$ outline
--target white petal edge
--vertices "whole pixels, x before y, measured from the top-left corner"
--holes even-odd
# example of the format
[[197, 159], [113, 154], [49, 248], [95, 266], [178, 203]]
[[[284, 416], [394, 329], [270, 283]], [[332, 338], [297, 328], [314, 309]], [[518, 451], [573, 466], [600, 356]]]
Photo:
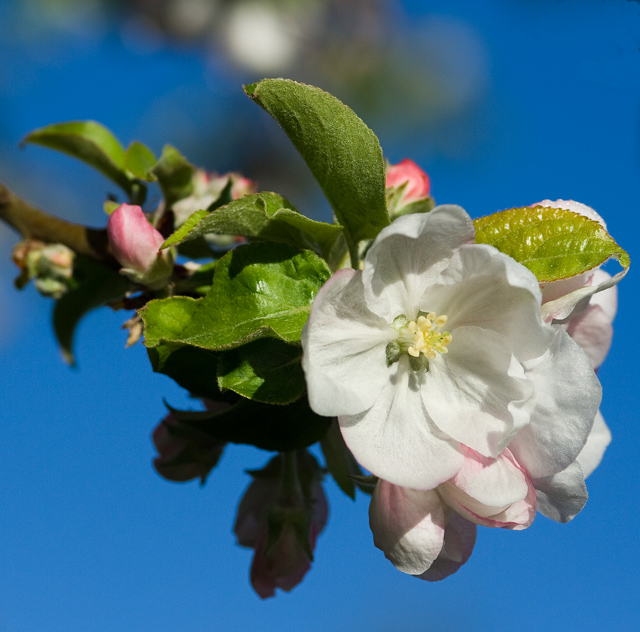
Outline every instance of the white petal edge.
[[532, 478], [545, 477], [562, 471], [574, 461], [586, 442], [601, 401], [602, 390], [599, 382], [584, 351], [570, 337], [562, 327], [557, 326], [552, 346], [546, 354], [534, 362], [525, 363], [526, 376], [533, 384], [536, 394], [536, 407], [532, 414], [530, 423], [521, 429], [511, 442], [509, 448], [520, 465], [524, 467]]
[[363, 285], [368, 306], [375, 313], [389, 321], [402, 314], [411, 319], [416, 317], [425, 287], [433, 283], [455, 249], [475, 239], [475, 231], [471, 218], [461, 207], [453, 205], [437, 206], [430, 212], [401, 216], [380, 232], [366, 255], [363, 271]]
[[612, 438], [611, 432], [606, 424], [600, 411], [598, 411], [590, 434], [585, 445], [577, 458], [583, 472], [585, 479], [593, 473], [600, 463], [609, 444]]
[[532, 480], [536, 489], [538, 511], [547, 517], [558, 522], [565, 523], [573, 519], [582, 509], [586, 503], [588, 496], [583, 474], [578, 462], [576, 461], [560, 473], [547, 477]]
[[397, 332], [387, 323], [367, 309], [362, 292], [361, 273], [346, 269], [336, 272], [323, 286], [314, 300], [310, 316], [302, 331], [303, 360], [302, 364], [306, 377], [310, 407], [318, 414], [328, 416], [359, 413], [370, 407], [389, 378], [385, 352], [386, 344], [397, 337]]
[[408, 574], [419, 575], [429, 568], [442, 549], [444, 538], [444, 511], [441, 499], [435, 491], [418, 491], [397, 486], [380, 479], [375, 488], [369, 511], [369, 518], [375, 544], [398, 569]]

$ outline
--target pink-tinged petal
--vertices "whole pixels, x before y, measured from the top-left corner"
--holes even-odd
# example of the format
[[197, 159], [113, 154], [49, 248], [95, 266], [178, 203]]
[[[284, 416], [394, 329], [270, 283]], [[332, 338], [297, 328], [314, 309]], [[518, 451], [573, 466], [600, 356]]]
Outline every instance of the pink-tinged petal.
[[426, 289], [435, 282], [441, 269], [445, 266], [454, 249], [472, 240], [475, 234], [471, 219], [461, 207], [449, 205], [437, 207], [429, 213], [419, 213], [402, 216], [381, 231], [366, 256], [363, 272], [364, 292], [368, 308], [389, 322], [401, 314], [411, 319], [415, 318], [420, 308], [420, 300]]
[[[581, 312], [573, 315], [568, 321], [566, 326], [569, 334], [585, 351], [589, 357], [594, 368], [600, 367], [609, 350], [613, 334], [612, 322], [617, 311], [617, 287], [612, 287], [592, 296], [587, 307]], [[596, 285], [606, 282], [611, 278], [609, 274], [601, 270], [596, 270], [589, 284]]]
[[449, 481], [437, 488], [445, 502], [468, 520], [484, 526], [505, 528], [519, 530], [528, 527], [534, 519], [536, 510], [536, 497], [532, 481], [506, 448], [497, 459], [489, 459], [465, 447], [465, 464], [459, 473]]
[[575, 310], [580, 310], [596, 294], [607, 290], [616, 286], [628, 272], [628, 267], [614, 276], [595, 284], [587, 285], [542, 305], [541, 311], [542, 317], [546, 322], [564, 322], [571, 317]]
[[567, 332], [580, 346], [588, 356], [594, 369], [601, 365], [609, 351], [612, 342], [613, 328], [603, 309], [597, 305], [589, 305], [586, 309], [576, 316], [567, 323]]
[[431, 489], [455, 475], [463, 463], [463, 457], [459, 444], [442, 433], [433, 423], [424, 409], [420, 393], [422, 374], [410, 371], [408, 358], [405, 354], [391, 368], [393, 372], [390, 379], [379, 392], [375, 404], [368, 410], [358, 415], [338, 417], [344, 439], [357, 461], [365, 468], [375, 475], [394, 484], [415, 489]]
[[577, 458], [577, 461], [581, 467], [585, 480], [598, 467], [611, 440], [611, 432], [605, 422], [602, 414], [598, 411], [590, 434], [585, 445]]
[[430, 192], [430, 181], [428, 175], [414, 162], [408, 159], [404, 159], [398, 164], [389, 166], [386, 176], [386, 188], [395, 188], [406, 184], [404, 191], [404, 201], [409, 202], [422, 198], [428, 197]]
[[385, 351], [387, 343], [397, 337], [397, 332], [390, 325], [367, 309], [362, 292], [361, 273], [347, 269], [336, 272], [323, 286], [314, 301], [310, 316], [302, 332], [303, 366], [306, 376], [310, 406], [318, 414], [328, 416], [359, 413], [370, 408], [389, 379]]
[[418, 491], [401, 487], [380, 479], [376, 486], [369, 509], [369, 518], [375, 544], [398, 569], [408, 574], [419, 575], [429, 568], [442, 549], [444, 536], [444, 512], [442, 502], [438, 494], [434, 490]]
[[528, 422], [535, 403], [532, 387], [526, 378], [521, 364], [514, 358], [504, 337], [492, 331], [473, 327], [459, 327], [453, 333], [453, 339], [447, 348], [449, 353], [440, 355], [431, 362], [422, 391], [424, 406], [434, 422], [445, 434], [487, 456], [496, 457], [516, 433]]
[[110, 215], [107, 226], [109, 244], [113, 254], [121, 266], [143, 273], [148, 273], [157, 259], [159, 246], [165, 241], [162, 235], [150, 224], [139, 206], [122, 204]]
[[531, 417], [530, 423], [522, 429], [508, 445], [517, 460], [533, 478], [549, 476], [565, 469], [574, 461], [585, 444], [600, 404], [602, 392], [600, 384], [586, 355], [561, 327], [556, 327], [556, 333], [552, 345], [546, 354], [534, 362], [525, 364], [526, 377], [533, 383], [537, 397], [536, 407]]
[[[609, 321], [613, 322], [616, 314], [618, 301], [617, 296], [617, 287], [613, 287], [597, 293], [592, 296], [588, 305], [598, 305], [605, 313]], [[597, 286], [611, 279], [611, 275], [601, 269], [597, 269], [594, 273], [590, 284]]]
[[464, 518], [454, 511], [450, 511], [445, 528], [444, 545], [440, 553], [429, 569], [416, 577], [428, 581], [439, 581], [454, 573], [467, 562], [473, 550], [476, 539], [477, 526]]
[[439, 277], [437, 287], [428, 287], [420, 302], [420, 310], [448, 314], [447, 329], [452, 332], [459, 326], [476, 326], [495, 331], [506, 338], [514, 354], [522, 361], [540, 356], [549, 346], [552, 334], [548, 326], [543, 324], [540, 314], [541, 295], [538, 282], [534, 275], [522, 265], [488, 245], [474, 244], [463, 246], [456, 251]]
[[577, 460], [561, 472], [548, 477], [538, 478], [533, 481], [537, 493], [538, 511], [547, 517], [558, 522], [566, 523], [573, 519], [582, 509], [588, 499], [588, 495], [582, 471]]

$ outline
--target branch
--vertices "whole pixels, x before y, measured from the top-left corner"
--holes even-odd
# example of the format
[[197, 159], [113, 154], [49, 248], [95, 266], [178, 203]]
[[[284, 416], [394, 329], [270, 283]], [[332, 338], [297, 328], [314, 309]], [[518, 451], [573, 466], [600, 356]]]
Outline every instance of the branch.
[[107, 234], [105, 229], [93, 229], [55, 217], [31, 205], [17, 196], [0, 183], [0, 218], [21, 234], [23, 238], [39, 240], [48, 243], [61, 243], [80, 254], [110, 266], [119, 267], [117, 263], [109, 251]]

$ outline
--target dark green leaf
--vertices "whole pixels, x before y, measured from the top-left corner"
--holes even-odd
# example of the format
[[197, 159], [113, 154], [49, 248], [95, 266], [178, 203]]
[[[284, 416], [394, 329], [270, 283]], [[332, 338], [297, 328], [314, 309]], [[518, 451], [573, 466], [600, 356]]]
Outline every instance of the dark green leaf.
[[197, 169], [183, 157], [178, 150], [170, 145], [166, 145], [156, 165], [151, 169], [151, 173], [157, 178], [167, 205], [169, 207], [176, 201], [189, 196], [193, 191], [193, 176]]
[[126, 172], [125, 159], [125, 151], [114, 135], [101, 124], [94, 121], [77, 121], [46, 126], [36, 130], [27, 135], [22, 142], [38, 144], [70, 155], [82, 161], [96, 169], [123, 188], [127, 193], [131, 195], [133, 183]]
[[234, 443], [247, 444], [269, 451], [285, 451], [307, 447], [321, 439], [331, 423], [331, 418], [319, 416], [310, 410], [306, 397], [286, 406], [273, 405], [242, 399], [229, 409], [213, 415], [207, 411], [181, 411], [168, 407], [178, 420], [194, 424], [201, 430], [220, 440]]
[[76, 288], [71, 290], [62, 296], [56, 303], [53, 314], [53, 324], [55, 333], [65, 360], [71, 364], [75, 363], [72, 348], [75, 329], [82, 317], [89, 311], [102, 305], [108, 301], [124, 295], [131, 286], [127, 279], [112, 269], [101, 265], [90, 260], [77, 256], [74, 265], [74, 279], [77, 284]]
[[166, 343], [147, 349], [149, 357], [154, 371], [166, 375], [194, 395], [200, 397], [218, 401], [224, 399], [218, 386], [216, 371], [218, 356], [212, 352], [194, 347], [178, 345], [174, 343]]
[[218, 383], [221, 389], [229, 389], [249, 399], [270, 404], [288, 404], [298, 399], [304, 394], [306, 386], [301, 364], [302, 350], [300, 346], [288, 344], [272, 338], [263, 338], [224, 353], [220, 357]]
[[281, 126], [305, 161], [324, 192], [345, 232], [352, 258], [357, 260], [357, 243], [362, 240], [375, 238], [379, 231], [389, 223], [385, 192], [385, 164], [377, 137], [353, 111], [333, 96], [315, 87], [283, 79], [267, 79], [245, 87], [247, 95], [269, 113]]
[[353, 476], [362, 476], [362, 470], [346, 445], [342, 437], [337, 420], [334, 420], [325, 435], [320, 442], [326, 465], [328, 470], [342, 491], [351, 498], [355, 500], [355, 485]]

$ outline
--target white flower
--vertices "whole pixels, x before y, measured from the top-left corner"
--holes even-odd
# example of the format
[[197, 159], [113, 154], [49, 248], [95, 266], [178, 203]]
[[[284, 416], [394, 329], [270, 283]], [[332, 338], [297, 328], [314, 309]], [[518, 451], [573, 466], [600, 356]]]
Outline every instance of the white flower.
[[381, 231], [368, 252], [362, 271], [342, 270], [333, 275], [318, 294], [303, 333], [304, 365], [311, 408], [319, 414], [338, 417], [345, 441], [363, 467], [394, 485], [420, 490], [432, 489], [454, 477], [464, 465], [463, 445], [485, 457], [496, 458], [507, 446], [532, 477], [552, 476], [572, 465], [585, 443], [600, 403], [601, 389], [587, 356], [562, 328], [545, 324], [540, 317], [541, 295], [536, 277], [524, 267], [490, 246], [475, 244], [472, 220], [459, 206], [441, 206], [429, 213], [403, 216]]

